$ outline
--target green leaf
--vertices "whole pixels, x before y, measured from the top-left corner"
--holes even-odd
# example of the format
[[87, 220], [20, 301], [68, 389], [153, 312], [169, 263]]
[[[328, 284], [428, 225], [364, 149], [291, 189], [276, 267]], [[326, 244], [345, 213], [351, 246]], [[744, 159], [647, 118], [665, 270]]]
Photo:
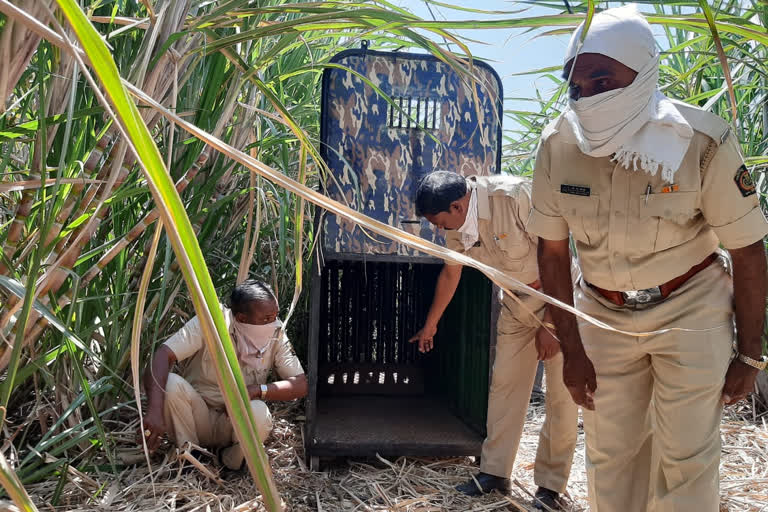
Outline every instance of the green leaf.
[[10, 465], [0, 450], [0, 483], [13, 501], [19, 508], [22, 512], [37, 512], [37, 509], [21, 483], [18, 479]]
[[150, 133], [143, 121], [136, 106], [127, 94], [116, 66], [103, 40], [74, 0], [56, 0], [71, 25], [106, 93], [120, 127], [129, 142], [146, 177], [188, 287], [208, 347], [218, 371], [217, 376], [233, 427], [244, 451], [249, 467], [270, 511], [281, 509], [280, 499], [276, 491], [265, 452], [257, 435], [249, 399], [237, 358], [214, 287], [194, 231], [172, 180]]

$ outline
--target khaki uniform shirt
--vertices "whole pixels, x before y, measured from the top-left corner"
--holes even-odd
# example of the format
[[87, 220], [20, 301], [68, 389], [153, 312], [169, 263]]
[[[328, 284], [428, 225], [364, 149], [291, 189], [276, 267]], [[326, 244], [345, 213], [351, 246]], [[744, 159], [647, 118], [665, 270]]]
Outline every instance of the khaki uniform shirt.
[[[164, 343], [174, 352], [179, 361], [190, 359], [183, 369], [181, 374], [198, 392], [210, 407], [225, 407], [216, 376], [216, 370], [213, 358], [204, 342], [199, 319], [194, 317]], [[257, 369], [246, 365], [240, 365], [246, 386], [265, 384], [273, 367], [282, 380], [304, 374], [304, 370], [285, 334], [272, 341], [263, 354], [262, 363]], [[229, 309], [222, 306], [222, 308], [229, 331], [236, 346], [238, 342], [232, 330], [233, 315]]]
[[655, 177], [643, 171], [628, 170], [607, 157], [597, 158], [584, 155], [576, 145], [564, 142], [556, 120], [545, 129], [537, 155], [533, 184], [533, 209], [527, 228], [532, 233], [549, 240], [564, 240], [570, 233], [575, 242], [584, 279], [604, 289], [623, 291], [649, 288], [660, 285], [686, 272], [722, 245], [727, 249], [741, 248], [758, 241], [768, 233], [768, 225], [759, 206], [758, 196], [743, 161], [736, 138], [722, 119], [695, 107], [676, 103], [681, 113], [696, 131], [672, 185], [663, 182], [660, 171]]
[[[530, 284], [539, 278], [537, 258], [537, 249], [538, 238], [528, 233], [525, 226], [530, 214], [531, 202], [531, 183], [529, 179], [506, 175], [499, 176], [479, 176], [467, 178], [468, 185], [477, 195], [479, 241], [468, 250], [464, 249], [460, 233], [455, 230], [446, 231], [446, 247], [457, 252], [465, 254], [483, 263], [493, 267], [526, 284]], [[445, 262], [450, 265], [454, 263]]]

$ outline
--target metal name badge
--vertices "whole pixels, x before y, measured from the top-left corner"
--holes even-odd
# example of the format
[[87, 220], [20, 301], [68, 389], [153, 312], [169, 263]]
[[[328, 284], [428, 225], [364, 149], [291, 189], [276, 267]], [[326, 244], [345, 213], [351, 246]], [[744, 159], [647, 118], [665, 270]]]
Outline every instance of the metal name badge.
[[560, 192], [563, 194], [582, 196], [587, 197], [591, 195], [591, 188], [587, 186], [572, 185], [566, 184], [560, 184]]

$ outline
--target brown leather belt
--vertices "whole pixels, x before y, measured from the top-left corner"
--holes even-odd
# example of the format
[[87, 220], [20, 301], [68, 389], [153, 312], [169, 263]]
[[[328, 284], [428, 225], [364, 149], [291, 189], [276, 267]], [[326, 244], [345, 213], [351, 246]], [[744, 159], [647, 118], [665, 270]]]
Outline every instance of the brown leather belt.
[[662, 301], [696, 274], [714, 262], [718, 257], [717, 253], [713, 253], [708, 256], [700, 263], [692, 267], [685, 273], [659, 286], [643, 290], [635, 290], [627, 292], [608, 290], [599, 287], [590, 283], [586, 283], [608, 300], [619, 306], [626, 306], [647, 305], [657, 303]]

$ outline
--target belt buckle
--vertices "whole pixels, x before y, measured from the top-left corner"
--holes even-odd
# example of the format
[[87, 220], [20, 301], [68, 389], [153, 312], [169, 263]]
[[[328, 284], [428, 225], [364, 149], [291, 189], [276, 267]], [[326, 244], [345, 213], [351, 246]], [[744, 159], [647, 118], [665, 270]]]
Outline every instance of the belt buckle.
[[625, 303], [625, 305], [632, 307], [651, 305], [661, 301], [663, 297], [660, 287], [655, 287], [646, 289], [625, 291], [621, 292]]

